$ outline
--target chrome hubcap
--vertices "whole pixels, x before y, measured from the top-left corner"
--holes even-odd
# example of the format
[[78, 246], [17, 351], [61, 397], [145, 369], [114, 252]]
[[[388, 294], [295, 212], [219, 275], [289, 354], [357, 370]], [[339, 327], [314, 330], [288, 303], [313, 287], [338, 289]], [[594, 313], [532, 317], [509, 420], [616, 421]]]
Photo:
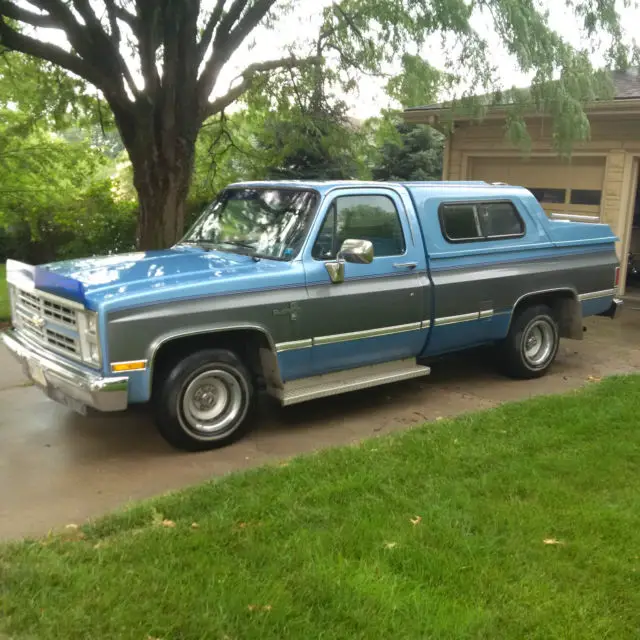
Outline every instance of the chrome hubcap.
[[214, 437], [228, 430], [236, 421], [245, 409], [243, 388], [239, 380], [229, 372], [221, 369], [213, 369], [197, 375], [187, 386], [182, 399], [182, 406], [183, 426], [198, 437]]
[[555, 329], [547, 319], [539, 319], [530, 324], [524, 336], [523, 345], [524, 358], [531, 367], [539, 367], [544, 366], [553, 353], [555, 345]]

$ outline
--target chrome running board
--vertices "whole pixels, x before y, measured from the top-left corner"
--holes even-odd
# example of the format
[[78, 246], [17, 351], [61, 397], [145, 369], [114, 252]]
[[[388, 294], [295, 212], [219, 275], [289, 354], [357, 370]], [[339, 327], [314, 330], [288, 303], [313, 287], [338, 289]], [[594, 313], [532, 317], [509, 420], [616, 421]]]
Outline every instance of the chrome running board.
[[415, 358], [384, 363], [296, 380], [284, 384], [283, 389], [275, 391], [283, 406], [288, 406], [307, 401], [391, 383], [429, 375], [431, 371], [429, 367], [416, 364]]

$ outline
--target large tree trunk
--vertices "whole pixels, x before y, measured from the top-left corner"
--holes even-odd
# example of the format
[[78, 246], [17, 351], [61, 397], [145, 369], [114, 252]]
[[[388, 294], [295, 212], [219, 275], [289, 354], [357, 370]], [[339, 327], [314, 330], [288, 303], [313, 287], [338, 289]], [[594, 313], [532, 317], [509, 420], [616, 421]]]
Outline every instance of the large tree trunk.
[[186, 204], [192, 175], [195, 147], [195, 141], [188, 142], [181, 140], [175, 142], [174, 152], [169, 159], [155, 148], [143, 148], [130, 153], [134, 171], [134, 183], [139, 199], [138, 244], [141, 250], [164, 248], [171, 246], [183, 235]]
[[182, 101], [174, 101], [172, 96], [163, 95], [158, 104], [152, 105], [142, 113], [120, 112], [114, 108], [114, 115], [133, 168], [133, 180], [139, 199], [138, 246], [142, 251], [169, 247], [183, 236], [186, 204], [193, 172], [196, 140], [202, 117], [197, 105], [184, 94]]
[[[120, 109], [112, 104], [114, 116], [133, 166], [133, 180], [139, 199], [138, 245], [141, 250], [165, 248], [175, 243], [182, 235], [184, 228], [186, 203], [193, 171], [196, 139], [204, 118], [208, 96], [201, 96], [198, 83], [199, 56], [198, 51], [197, 23], [200, 0], [167, 0], [162, 3], [140, 3], [141, 61], [147, 94], [144, 100], [138, 100], [132, 109]], [[160, 44], [159, 32], [163, 43], [163, 71], [161, 79], [157, 72], [156, 47]]]

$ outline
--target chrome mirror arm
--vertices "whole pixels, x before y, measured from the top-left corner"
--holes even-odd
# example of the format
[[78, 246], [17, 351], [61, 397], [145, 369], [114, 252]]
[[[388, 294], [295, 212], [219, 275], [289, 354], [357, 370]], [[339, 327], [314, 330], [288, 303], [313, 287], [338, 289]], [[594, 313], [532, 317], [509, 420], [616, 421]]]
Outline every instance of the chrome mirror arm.
[[356, 264], [369, 264], [373, 261], [374, 255], [374, 251], [372, 243], [368, 240], [354, 239], [346, 239], [338, 252], [334, 261], [325, 262], [326, 269], [333, 284], [338, 284], [344, 282], [346, 261]]

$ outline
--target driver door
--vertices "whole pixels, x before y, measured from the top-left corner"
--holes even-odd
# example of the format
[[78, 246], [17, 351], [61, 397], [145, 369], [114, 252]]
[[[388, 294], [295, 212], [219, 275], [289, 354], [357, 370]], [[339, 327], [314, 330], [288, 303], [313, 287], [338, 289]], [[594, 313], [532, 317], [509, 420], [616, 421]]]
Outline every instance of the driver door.
[[[322, 210], [303, 258], [308, 296], [302, 307], [299, 319], [301, 334], [313, 340], [311, 357], [313, 374], [319, 374], [416, 356], [424, 346], [428, 324], [422, 323], [429, 318], [429, 285], [426, 272], [426, 259], [420, 238], [411, 227], [402, 200], [394, 190], [382, 189], [348, 189], [336, 191], [325, 199]], [[334, 260], [345, 239], [369, 240], [373, 244], [374, 258], [370, 264], [345, 263], [344, 282], [333, 284], [325, 264]]]

